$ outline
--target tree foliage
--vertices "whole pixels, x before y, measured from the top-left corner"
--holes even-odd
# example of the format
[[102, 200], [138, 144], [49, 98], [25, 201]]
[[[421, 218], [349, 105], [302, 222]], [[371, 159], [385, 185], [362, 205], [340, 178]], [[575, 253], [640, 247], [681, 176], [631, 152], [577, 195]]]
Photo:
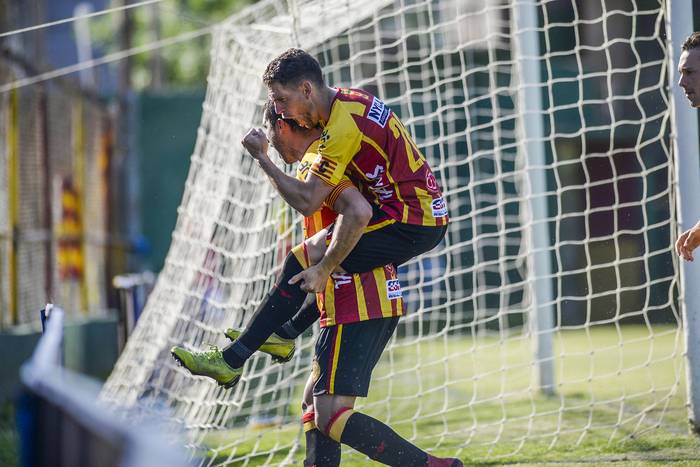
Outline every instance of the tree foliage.
[[[258, 0], [164, 0], [158, 3], [130, 9], [131, 37], [129, 47], [136, 47], [204, 28], [208, 28]], [[136, 89], [164, 86], [169, 87], [181, 87], [204, 86], [209, 66], [211, 35], [207, 34], [197, 38], [131, 57], [131, 84]], [[123, 13], [119, 12], [92, 22], [92, 35], [98, 50], [95, 56], [123, 49], [124, 45], [119, 39], [123, 26]]]

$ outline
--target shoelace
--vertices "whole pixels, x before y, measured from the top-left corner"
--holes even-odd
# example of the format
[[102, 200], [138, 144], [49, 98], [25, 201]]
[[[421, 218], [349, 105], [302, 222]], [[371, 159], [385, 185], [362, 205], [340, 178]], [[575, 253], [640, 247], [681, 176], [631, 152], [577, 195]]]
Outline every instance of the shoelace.
[[219, 348], [217, 346], [213, 345], [209, 345], [210, 349], [207, 351], [203, 352], [203, 355], [206, 359], [211, 361], [220, 358], [221, 352]]

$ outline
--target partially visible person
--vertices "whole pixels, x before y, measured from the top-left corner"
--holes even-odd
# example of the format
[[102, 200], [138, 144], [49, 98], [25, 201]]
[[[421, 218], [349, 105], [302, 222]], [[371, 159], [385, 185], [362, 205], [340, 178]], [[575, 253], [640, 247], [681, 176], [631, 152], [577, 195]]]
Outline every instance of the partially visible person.
[[[700, 108], [700, 32], [693, 32], [685, 41], [681, 46], [682, 52], [680, 56], [678, 69], [680, 76], [678, 84], [683, 90], [692, 108]], [[675, 244], [676, 251], [678, 255], [687, 261], [694, 261], [693, 252], [700, 244], [700, 220], [693, 227], [683, 232], [677, 240]]]

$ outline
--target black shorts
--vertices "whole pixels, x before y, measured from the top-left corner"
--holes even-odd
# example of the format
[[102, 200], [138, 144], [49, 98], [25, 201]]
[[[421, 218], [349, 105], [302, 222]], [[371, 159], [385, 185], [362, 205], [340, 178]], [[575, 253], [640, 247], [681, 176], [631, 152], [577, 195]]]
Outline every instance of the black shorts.
[[315, 354], [312, 366], [312, 373], [314, 378], [313, 395], [334, 394], [361, 397], [367, 397], [372, 372], [398, 323], [400, 317], [390, 317], [326, 327], [321, 329], [315, 347]]
[[[423, 226], [394, 222], [378, 229], [364, 233], [349, 255], [341, 262], [341, 266], [346, 272], [353, 273], [368, 272], [377, 267], [392, 264], [396, 267], [415, 257], [436, 247], [443, 239], [447, 230], [447, 225], [439, 226]], [[376, 224], [387, 218], [382, 211], [373, 206], [374, 215], [369, 225]]]

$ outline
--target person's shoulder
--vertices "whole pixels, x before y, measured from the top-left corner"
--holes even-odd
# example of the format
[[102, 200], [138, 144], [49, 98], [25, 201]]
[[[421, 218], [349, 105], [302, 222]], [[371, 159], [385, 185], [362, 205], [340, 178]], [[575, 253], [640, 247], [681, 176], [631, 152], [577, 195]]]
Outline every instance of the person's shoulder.
[[361, 131], [372, 131], [376, 125], [384, 129], [391, 115], [391, 110], [383, 101], [374, 95], [366, 91], [359, 89], [340, 89], [338, 95], [337, 100], [341, 102], [346, 111], [352, 115], [355, 125]]
[[320, 142], [317, 138], [308, 148], [297, 166], [297, 178], [305, 180], [309, 170], [311, 166], [315, 161], [318, 157], [318, 151]]
[[303, 161], [307, 159], [314, 159], [318, 153], [319, 146], [321, 143], [321, 139], [315, 139], [309, 146], [306, 150], [302, 160]]
[[361, 131], [353, 117], [353, 102], [346, 101], [338, 98], [334, 102], [329, 119], [323, 130], [320, 138], [321, 142], [321, 149], [335, 146], [341, 144], [345, 144], [349, 140], [353, 140], [361, 135]]
[[338, 88], [338, 93], [336, 97], [342, 102], [359, 102], [365, 104], [371, 103], [375, 96], [368, 92], [364, 90], [355, 88]]

